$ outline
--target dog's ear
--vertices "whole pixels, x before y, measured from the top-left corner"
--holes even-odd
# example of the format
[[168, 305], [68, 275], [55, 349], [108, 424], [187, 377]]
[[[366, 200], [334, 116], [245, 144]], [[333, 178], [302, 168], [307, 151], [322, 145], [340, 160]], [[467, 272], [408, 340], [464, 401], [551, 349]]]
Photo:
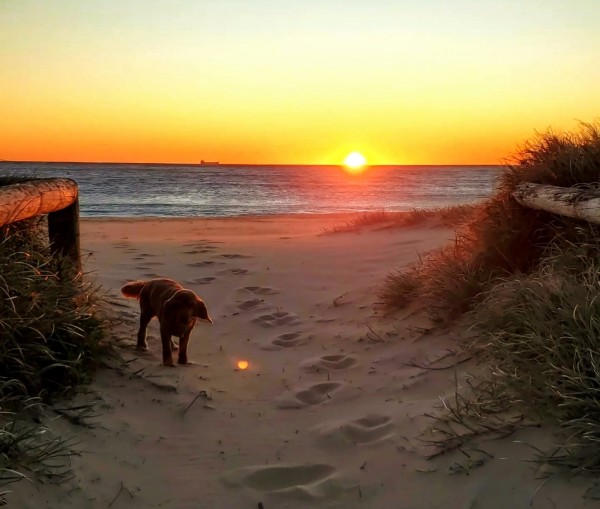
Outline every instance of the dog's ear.
[[213, 323], [213, 322], [208, 313], [205, 303], [201, 299], [197, 297], [196, 299], [194, 311], [195, 311], [195, 316], [203, 320], [205, 320], [211, 323]]

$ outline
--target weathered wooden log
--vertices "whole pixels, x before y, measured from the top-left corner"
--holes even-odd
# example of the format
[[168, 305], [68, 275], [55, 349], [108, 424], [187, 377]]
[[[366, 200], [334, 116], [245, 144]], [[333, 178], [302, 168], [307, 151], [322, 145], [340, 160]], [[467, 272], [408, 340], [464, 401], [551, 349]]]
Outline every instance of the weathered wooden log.
[[523, 206], [556, 214], [600, 224], [600, 192], [592, 189], [568, 188], [539, 184], [522, 183], [517, 186], [511, 195]]
[[0, 187], [0, 226], [37, 216], [61, 210], [75, 202], [78, 197], [78, 186], [74, 180], [61, 178], [34, 180]]
[[60, 178], [38, 179], [16, 184], [0, 187], [0, 226], [42, 215], [48, 214], [48, 223], [50, 243], [54, 251], [70, 258], [76, 270], [81, 271], [81, 264], [79, 238], [79, 220], [78, 187], [76, 182], [70, 179]]

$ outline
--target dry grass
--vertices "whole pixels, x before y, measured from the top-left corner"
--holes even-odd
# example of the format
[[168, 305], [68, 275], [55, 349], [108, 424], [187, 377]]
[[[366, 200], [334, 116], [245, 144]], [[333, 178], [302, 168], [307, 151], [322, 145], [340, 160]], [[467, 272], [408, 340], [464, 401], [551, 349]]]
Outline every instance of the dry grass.
[[[600, 162], [600, 135], [597, 128], [585, 124], [579, 133], [558, 135], [553, 133], [540, 135], [526, 145], [501, 175], [495, 194], [486, 202], [474, 208], [468, 222], [458, 230], [456, 242], [439, 253], [431, 254], [415, 266], [391, 273], [380, 295], [389, 308], [399, 308], [407, 303], [400, 297], [406, 293], [422, 298], [425, 305], [436, 310], [436, 317], [445, 320], [454, 318], [459, 310], [471, 309], [481, 294], [491, 288], [495, 281], [512, 274], [529, 273], [539, 265], [548, 247], [556, 242], [578, 244], [600, 235], [600, 226], [582, 223], [555, 215], [522, 207], [510, 196], [513, 190], [521, 181], [566, 186], [590, 184], [598, 181]], [[458, 305], [456, 297], [464, 294], [464, 301]], [[449, 309], [447, 313], [440, 312], [445, 308]]]
[[[496, 193], [475, 212], [474, 218], [458, 232], [455, 243], [422, 259], [420, 263], [390, 274], [381, 292], [382, 300], [392, 309], [402, 307], [414, 300], [420, 300], [436, 319], [447, 323], [464, 315], [479, 334], [475, 346], [492, 369], [452, 402], [448, 402], [448, 412], [439, 422], [467, 423], [477, 434], [485, 432], [491, 415], [497, 426], [502, 429], [502, 412], [476, 404], [487, 393], [487, 401], [505, 401], [507, 408], [523, 412], [529, 419], [550, 419], [564, 430], [562, 445], [547, 454], [545, 460], [558, 467], [600, 473], [600, 275], [600, 226], [521, 207], [511, 197], [512, 190], [522, 181], [562, 186], [598, 186], [600, 174], [600, 126], [583, 124], [578, 132], [569, 134], [544, 133], [527, 143], [503, 172]], [[462, 440], [461, 434], [449, 431], [448, 444]], [[512, 429], [514, 422], [507, 419], [508, 429]]]
[[383, 210], [367, 212], [342, 225], [334, 225], [333, 227], [324, 229], [324, 233], [343, 233], [360, 232], [363, 228], [374, 227], [378, 227], [378, 229], [390, 229], [403, 228], [422, 225], [429, 222], [434, 226], [457, 227], [469, 221], [472, 216], [476, 213], [479, 205], [458, 205], [451, 207], [443, 207], [428, 209], [412, 209], [406, 212], [391, 212]]
[[[64, 463], [56, 460], [66, 457], [68, 444], [59, 437], [50, 438], [51, 433], [34, 419], [53, 398], [68, 394], [79, 384], [88, 379], [93, 362], [101, 353], [100, 341], [103, 334], [103, 328], [97, 314], [99, 301], [97, 289], [80, 275], [65, 276], [74, 272], [65, 270], [70, 261], [51, 257], [43, 221], [33, 220], [16, 223], [0, 228], [0, 336], [0, 486], [29, 475], [43, 472], [55, 480], [65, 476]], [[0, 186], [30, 179], [8, 177], [0, 179]], [[0, 504], [4, 497], [0, 493]]]

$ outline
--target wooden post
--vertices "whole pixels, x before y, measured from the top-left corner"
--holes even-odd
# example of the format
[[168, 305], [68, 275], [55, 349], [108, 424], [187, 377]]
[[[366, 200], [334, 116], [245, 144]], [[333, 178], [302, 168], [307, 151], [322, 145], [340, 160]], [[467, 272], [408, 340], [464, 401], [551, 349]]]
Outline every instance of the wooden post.
[[511, 195], [522, 205], [531, 208], [600, 224], [600, 192], [594, 189], [566, 188], [541, 184], [521, 183], [515, 189]]
[[58, 178], [40, 179], [0, 187], [0, 226], [42, 215], [48, 214], [49, 238], [53, 251], [71, 259], [76, 270], [81, 272], [81, 263], [79, 237], [79, 218], [78, 187], [76, 182], [70, 179]]
[[74, 269], [81, 273], [82, 269], [80, 251], [79, 216], [79, 202], [77, 198], [72, 204], [60, 210], [48, 214], [48, 225], [50, 242], [53, 250], [61, 255], [69, 258], [72, 262]]

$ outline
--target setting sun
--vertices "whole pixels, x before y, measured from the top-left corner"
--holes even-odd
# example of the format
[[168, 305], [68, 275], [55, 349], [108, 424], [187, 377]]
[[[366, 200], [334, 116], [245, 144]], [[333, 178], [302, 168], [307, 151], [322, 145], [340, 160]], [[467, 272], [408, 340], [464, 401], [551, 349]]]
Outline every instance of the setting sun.
[[345, 158], [344, 163], [348, 170], [354, 173], [362, 171], [367, 162], [364, 156], [358, 152], [352, 152]]

